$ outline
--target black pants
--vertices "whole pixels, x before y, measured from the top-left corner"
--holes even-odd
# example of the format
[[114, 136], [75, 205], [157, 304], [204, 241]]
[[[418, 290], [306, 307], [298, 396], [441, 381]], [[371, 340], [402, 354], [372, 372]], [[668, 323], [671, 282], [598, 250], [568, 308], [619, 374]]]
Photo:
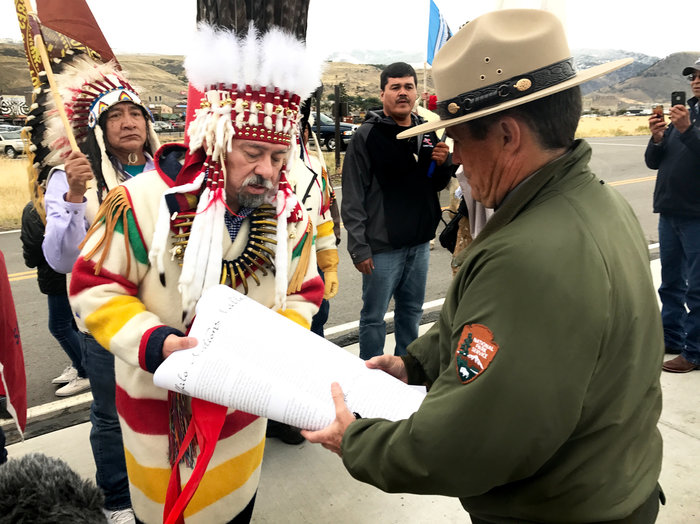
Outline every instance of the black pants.
[[[660, 499], [665, 505], [665, 496], [661, 487], [657, 485], [657, 487], [643, 504], [627, 517], [619, 520], [591, 523], [589, 524], [653, 524], [656, 520], [658, 513]], [[495, 524], [494, 522], [478, 518], [470, 515], [472, 524]], [[529, 521], [527, 524], [537, 524]]]

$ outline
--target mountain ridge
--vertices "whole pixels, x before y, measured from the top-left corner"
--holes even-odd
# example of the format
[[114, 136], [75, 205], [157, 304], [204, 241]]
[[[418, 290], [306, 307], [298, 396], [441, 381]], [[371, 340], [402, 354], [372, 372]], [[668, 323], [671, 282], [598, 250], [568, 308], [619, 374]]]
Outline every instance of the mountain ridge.
[[[700, 52], [675, 53], [662, 58], [621, 50], [578, 49], [573, 52], [575, 65], [580, 70], [613, 60], [631, 57], [635, 61], [628, 66], [582, 85], [584, 108], [613, 111], [631, 107], [647, 106], [653, 103], [664, 103], [672, 91], [683, 90], [689, 93], [690, 89], [687, 81], [680, 73], [683, 67], [692, 63], [700, 56]], [[187, 88], [182, 55], [139, 54], [124, 54], [117, 57], [132, 83], [137, 87], [146, 103], [162, 103], [172, 107], [182, 102]], [[366, 63], [358, 64], [345, 61], [329, 61], [322, 77], [325, 101], [333, 91], [333, 86], [342, 82], [348, 95], [366, 98], [379, 96], [379, 81], [380, 67], [392, 61], [404, 59], [411, 62], [412, 55], [398, 54], [389, 55], [386, 51], [367, 51], [362, 55], [346, 53], [350, 57], [362, 56]], [[0, 95], [31, 95], [31, 85], [23, 46], [18, 43], [0, 42]], [[430, 69], [424, 82], [425, 72], [421, 66], [416, 69], [419, 90], [433, 91]], [[335, 54], [336, 58], [341, 58], [341, 54]]]

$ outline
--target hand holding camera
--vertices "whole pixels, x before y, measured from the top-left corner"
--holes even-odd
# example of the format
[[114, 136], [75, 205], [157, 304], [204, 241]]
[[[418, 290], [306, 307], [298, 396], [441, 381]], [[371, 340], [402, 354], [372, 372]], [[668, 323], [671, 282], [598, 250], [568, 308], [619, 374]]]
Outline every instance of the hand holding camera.
[[663, 109], [663, 105], [657, 105], [652, 108], [652, 115], [649, 119], [649, 127], [652, 134], [652, 139], [654, 143], [659, 143], [663, 140], [663, 136], [667, 126], [664, 120]]
[[672, 123], [680, 133], [684, 133], [691, 125], [689, 111], [686, 105], [686, 97], [685, 92], [681, 91], [672, 92], [671, 99], [672, 106], [669, 111], [669, 117]]

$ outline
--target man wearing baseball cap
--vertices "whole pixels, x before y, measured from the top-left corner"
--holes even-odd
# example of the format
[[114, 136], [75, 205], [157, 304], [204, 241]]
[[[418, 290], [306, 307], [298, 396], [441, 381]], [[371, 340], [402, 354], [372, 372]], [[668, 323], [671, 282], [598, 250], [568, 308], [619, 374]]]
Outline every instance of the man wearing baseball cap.
[[700, 58], [695, 63], [684, 68], [681, 73], [688, 78], [694, 96], [685, 103], [675, 105], [669, 109], [670, 126], [666, 124], [663, 115], [654, 114], [649, 120], [651, 136], [645, 152], [645, 163], [651, 169], [658, 169], [653, 202], [653, 211], [659, 214], [659, 235], [661, 270], [661, 284], [658, 291], [662, 306], [662, 318], [666, 352], [678, 355], [662, 363], [664, 372], [686, 373], [700, 368], [700, 178], [700, 103]]
[[537, 10], [501, 10], [478, 17], [459, 31], [441, 50], [432, 65], [441, 121], [412, 128], [405, 136], [445, 127], [454, 142], [454, 160], [462, 164], [475, 199], [496, 212], [473, 243], [456, 258], [461, 267], [447, 293], [439, 321], [409, 347], [407, 357], [380, 356], [367, 361], [368, 367], [381, 369], [411, 384], [426, 384], [430, 389], [419, 410], [406, 421], [357, 418], [346, 409], [338, 384], [332, 386], [338, 419], [320, 432], [303, 432], [306, 438], [338, 453], [352, 476], [387, 491], [457, 496], [474, 523], [592, 522], [654, 523], [658, 509], [662, 443], [657, 424], [662, 407], [659, 374], [663, 350], [662, 330], [649, 268], [647, 246], [634, 212], [623, 198], [588, 169], [592, 149], [585, 141], [573, 139], [581, 112], [580, 84], [630, 63], [627, 59], [576, 72], [561, 24], [553, 14]]

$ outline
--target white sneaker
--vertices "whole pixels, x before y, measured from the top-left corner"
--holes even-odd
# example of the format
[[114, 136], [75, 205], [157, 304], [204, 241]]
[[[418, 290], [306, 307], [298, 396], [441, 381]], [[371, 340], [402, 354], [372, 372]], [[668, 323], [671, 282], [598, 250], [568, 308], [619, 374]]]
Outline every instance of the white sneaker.
[[55, 395], [59, 397], [64, 397], [71, 396], [86, 390], [90, 389], [90, 384], [88, 378], [82, 378], [77, 376], [67, 384], [55, 391]]
[[78, 376], [77, 369], [70, 365], [65, 368], [61, 375], [55, 378], [50, 382], [53, 384], [66, 384], [70, 382]]
[[135, 516], [132, 508], [127, 508], [125, 509], [112, 511], [112, 510], [103, 509], [103, 513], [106, 515], [107, 521], [111, 524], [135, 524]]

